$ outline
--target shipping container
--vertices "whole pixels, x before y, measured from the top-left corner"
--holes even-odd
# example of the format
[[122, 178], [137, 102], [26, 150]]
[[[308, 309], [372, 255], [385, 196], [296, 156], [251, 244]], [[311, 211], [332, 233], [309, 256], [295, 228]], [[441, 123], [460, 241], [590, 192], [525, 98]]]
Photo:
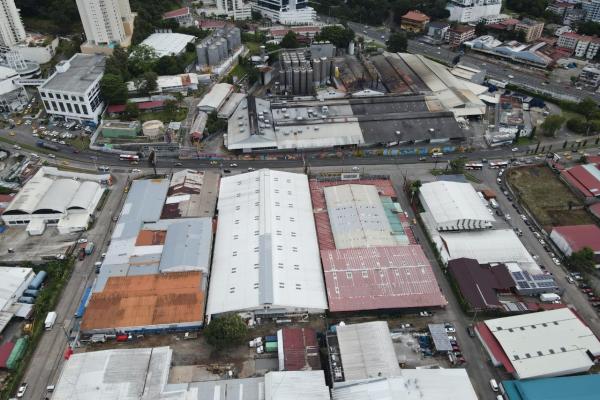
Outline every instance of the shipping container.
[[83, 295], [77, 310], [76, 311], [74, 316], [77, 318], [81, 318], [83, 315], [89, 299], [91, 292], [91, 286], [87, 288], [86, 289]]
[[265, 341], [268, 342], [277, 342], [278, 340], [276, 335], [268, 335], [270, 336], [265, 336]]
[[278, 343], [276, 342], [266, 342], [265, 345], [265, 351], [268, 352], [277, 352], [278, 350]]
[[13, 369], [17, 367], [18, 363], [24, 355], [28, 345], [28, 338], [26, 335], [25, 337], [19, 338], [16, 343], [6, 363], [8, 369]]
[[41, 271], [36, 274], [36, 275], [33, 280], [29, 283], [28, 288], [29, 289], [37, 290], [41, 287], [47, 276], [47, 274], [45, 271]]

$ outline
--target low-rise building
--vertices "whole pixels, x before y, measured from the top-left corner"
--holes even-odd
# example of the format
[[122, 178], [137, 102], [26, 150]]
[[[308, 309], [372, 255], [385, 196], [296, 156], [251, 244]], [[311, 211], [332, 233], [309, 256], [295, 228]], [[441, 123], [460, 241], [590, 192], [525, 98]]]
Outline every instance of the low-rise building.
[[23, 318], [28, 318], [33, 310], [33, 305], [25, 303], [21, 298], [36, 275], [31, 268], [11, 267], [0, 266], [0, 333], [3, 332], [13, 317], [17, 316]]
[[599, 38], [595, 36], [590, 39], [590, 40], [585, 56], [586, 59], [590, 60], [595, 59], [600, 49], [600, 38]]
[[112, 138], [133, 138], [141, 133], [141, 127], [139, 121], [132, 121], [124, 122], [117, 120], [104, 120], [101, 127], [101, 133], [103, 137]]
[[29, 233], [33, 235], [42, 235], [47, 225], [56, 226], [61, 234], [71, 233], [86, 230], [96, 210], [96, 206], [105, 189], [104, 185], [109, 184], [111, 180], [110, 175], [98, 175], [79, 173], [59, 170], [53, 167], [42, 167], [23, 187], [15, 196], [2, 215], [2, 219], [6, 225], [26, 225]]
[[522, 380], [505, 380], [501, 382], [504, 395], [507, 400], [545, 400], [554, 397], [558, 399], [592, 399], [596, 396], [597, 390], [600, 384], [600, 375], [596, 374], [591, 374], [587, 375], [580, 375], [565, 377], [546, 378]]
[[566, 257], [587, 247], [595, 253], [595, 263], [600, 265], [600, 228], [596, 225], [587, 224], [589, 225], [560, 226], [554, 227], [550, 235], [550, 238]]
[[555, 1], [547, 6], [546, 11], [550, 12], [562, 18], [565, 14], [567, 10], [570, 10], [575, 8], [575, 4], [567, 2]]
[[458, 25], [454, 27], [451, 27], [448, 31], [448, 38], [450, 46], [455, 48], [460, 46], [463, 43], [475, 37], [475, 27], [466, 25]]
[[578, 80], [583, 83], [597, 88], [600, 84], [600, 64], [591, 64], [584, 67], [580, 73]]
[[233, 85], [225, 83], [216, 83], [211, 89], [201, 100], [198, 104], [198, 110], [203, 111], [208, 113], [220, 111], [221, 107], [225, 104], [227, 100], [233, 93], [234, 88]]
[[193, 16], [189, 7], [185, 7], [167, 12], [163, 14], [163, 20], [173, 20], [177, 22], [181, 26], [186, 27], [195, 26], [195, 20]]
[[155, 52], [158, 57], [169, 56], [176, 56], [185, 52], [188, 43], [192, 43], [196, 40], [195, 36], [178, 33], [153, 33], [140, 44], [150, 47]]
[[600, 198], [600, 163], [588, 163], [590, 164], [578, 165], [565, 169], [560, 172], [561, 179], [565, 182], [581, 197], [588, 203], [592, 203], [598, 201]]
[[435, 40], [442, 41], [446, 40], [447, 33], [450, 26], [448, 23], [441, 21], [431, 21], [427, 26], [427, 36], [428, 36]]
[[0, 66], [0, 112], [13, 112], [21, 110], [28, 102], [29, 98], [25, 89], [19, 82], [21, 78], [18, 72], [11, 68]]
[[100, 81], [104, 73], [105, 57], [101, 55], [83, 54], [79, 53], [74, 55], [71, 59], [59, 62], [56, 66], [56, 70], [38, 89], [47, 114], [68, 120], [74, 120], [90, 124], [96, 125], [105, 107], [100, 91]]
[[528, 43], [532, 42], [540, 38], [543, 32], [544, 23], [527, 18], [525, 18], [515, 25], [515, 31], [520, 31], [524, 32], [524, 42]]
[[574, 32], [566, 32], [562, 34], [558, 38], [557, 42], [557, 46], [560, 47], [574, 50], [576, 48], [577, 44], [580, 39], [581, 35], [578, 34]]
[[430, 17], [425, 14], [421, 12], [416, 10], [412, 10], [401, 16], [401, 21], [400, 28], [407, 31], [412, 32], [423, 32], [430, 20]]
[[476, 332], [494, 366], [502, 366], [517, 379], [526, 379], [563, 376], [587, 372], [594, 364], [594, 358], [600, 356], [600, 342], [587, 325], [568, 307], [553, 310], [487, 320], [476, 325]]

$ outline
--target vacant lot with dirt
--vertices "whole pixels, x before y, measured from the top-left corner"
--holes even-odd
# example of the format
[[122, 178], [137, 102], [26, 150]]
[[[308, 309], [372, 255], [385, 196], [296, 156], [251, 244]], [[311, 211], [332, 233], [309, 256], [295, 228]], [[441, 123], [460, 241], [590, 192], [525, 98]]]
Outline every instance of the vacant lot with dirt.
[[534, 215], [537, 220], [548, 232], [552, 226], [590, 224], [594, 223], [591, 217], [583, 207], [582, 201], [546, 166], [535, 166], [510, 169], [508, 176], [509, 183], [516, 193], [521, 203], [525, 205]]

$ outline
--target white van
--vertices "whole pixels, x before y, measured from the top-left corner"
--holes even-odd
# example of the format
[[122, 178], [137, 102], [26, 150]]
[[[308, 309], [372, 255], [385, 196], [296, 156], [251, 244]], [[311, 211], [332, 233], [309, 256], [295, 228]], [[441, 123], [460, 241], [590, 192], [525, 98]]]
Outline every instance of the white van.
[[489, 382], [491, 387], [494, 392], [498, 392], [499, 388], [497, 383], [495, 379], [490, 379], [490, 381]]

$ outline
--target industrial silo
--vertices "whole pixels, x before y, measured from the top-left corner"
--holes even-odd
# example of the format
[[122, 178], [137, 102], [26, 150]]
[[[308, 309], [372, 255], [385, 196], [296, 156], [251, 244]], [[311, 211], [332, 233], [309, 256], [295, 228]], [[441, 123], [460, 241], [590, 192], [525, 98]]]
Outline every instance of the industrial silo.
[[228, 55], [227, 43], [224, 38], [220, 38], [215, 44], [217, 47], [219, 51], [219, 55], [221, 60], [227, 59]]
[[286, 70], [286, 78], [285, 83], [286, 91], [291, 92], [292, 92], [293, 88], [293, 72], [291, 68]]
[[314, 59], [313, 62], [313, 72], [314, 70], [313, 76], [313, 80], [315, 85], [317, 86], [321, 84], [321, 61], [318, 59]]
[[327, 70], [327, 58], [323, 57], [321, 59], [321, 68], [320, 81], [321, 85], [327, 84], [326, 83], [329, 77], [329, 74]]
[[227, 33], [225, 37], [227, 43], [228, 48], [232, 53], [236, 47], [235, 43], [235, 39], [232, 34], [233, 33]]
[[199, 44], [201, 45], [196, 46], [196, 50], [198, 63], [200, 65], [208, 65], [207, 49], [205, 45], [203, 44]]
[[220, 56], [219, 49], [214, 45], [210, 45], [207, 50], [208, 62], [209, 65], [214, 66], [219, 64], [221, 59]]
[[299, 70], [300, 82], [299, 94], [306, 94], [306, 83], [307, 85], [306, 76], [306, 69], [303, 67], [302, 66]]
[[314, 77], [313, 68], [309, 67], [306, 71], [306, 93], [311, 95], [314, 84]]
[[293, 92], [294, 94], [298, 94], [300, 91], [300, 70], [296, 68], [294, 69], [293, 70]]

